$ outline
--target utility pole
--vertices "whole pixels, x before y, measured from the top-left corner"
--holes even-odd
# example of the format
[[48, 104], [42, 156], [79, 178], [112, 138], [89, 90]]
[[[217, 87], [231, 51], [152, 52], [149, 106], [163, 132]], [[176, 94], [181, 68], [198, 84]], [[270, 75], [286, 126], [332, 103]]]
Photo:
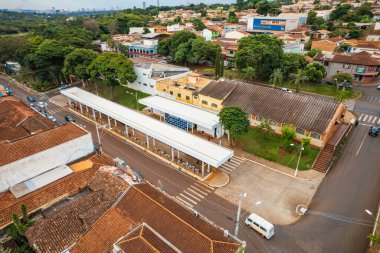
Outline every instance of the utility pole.
[[98, 126], [98, 122], [96, 120], [95, 122], [96, 130], [98, 141], [99, 148], [99, 152], [101, 153], [103, 152], [102, 148], [101, 139], [99, 133], [99, 128], [103, 128], [105, 125], [101, 125], [100, 127]]
[[238, 236], [239, 222], [240, 221], [241, 209], [242, 199], [246, 197], [247, 195], [247, 193], [242, 193], [239, 195], [239, 199], [237, 215], [235, 226], [235, 234], [234, 234], [236, 238]]

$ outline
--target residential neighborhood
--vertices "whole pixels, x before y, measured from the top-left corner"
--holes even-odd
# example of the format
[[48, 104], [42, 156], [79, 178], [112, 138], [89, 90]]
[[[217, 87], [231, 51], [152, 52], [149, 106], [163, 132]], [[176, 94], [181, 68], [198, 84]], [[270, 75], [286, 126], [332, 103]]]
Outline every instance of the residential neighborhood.
[[107, 2], [21, 0], [0, 3], [0, 253], [141, 252], [210, 252], [369, 253], [380, 252], [380, 136], [380, 9], [377, 1], [325, 0], [308, 1], [262, 0], [206, 0], [202, 3], [187, 1], [154, 1], [134, 2], [111, 0]]

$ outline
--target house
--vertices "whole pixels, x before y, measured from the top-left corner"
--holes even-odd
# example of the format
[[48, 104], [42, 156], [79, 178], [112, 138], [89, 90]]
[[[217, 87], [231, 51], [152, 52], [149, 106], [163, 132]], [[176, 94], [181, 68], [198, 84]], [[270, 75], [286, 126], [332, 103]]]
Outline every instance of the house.
[[139, 57], [152, 58], [157, 58], [158, 42], [158, 40], [155, 40], [145, 39], [140, 42], [134, 42], [129, 44], [128, 47], [128, 57], [131, 58]]
[[327, 39], [331, 33], [330, 31], [326, 30], [316, 30], [318, 31], [313, 31], [312, 33], [312, 37], [315, 39]]
[[349, 44], [347, 51], [348, 53], [352, 53], [367, 52], [371, 54], [378, 53], [380, 53], [380, 42], [378, 41], [357, 41], [356, 43], [354, 42], [348, 41], [347, 44]]
[[317, 48], [325, 54], [326, 53], [331, 53], [336, 50], [339, 46], [344, 45], [342, 44], [346, 41], [342, 38], [338, 37], [333, 37], [335, 38], [331, 38], [320, 40], [313, 40], [312, 43], [311, 49]]
[[157, 82], [156, 85], [157, 94], [161, 96], [166, 97], [190, 104], [194, 104], [194, 100], [198, 100], [197, 94], [199, 90], [212, 81], [206, 78], [202, 77], [201, 74], [195, 73], [189, 73], [185, 76], [180, 78], [174, 79], [167, 78]]
[[139, 57], [141, 58], [131, 58], [131, 60], [134, 64], [134, 70], [137, 76], [137, 80], [132, 83], [128, 83], [127, 87], [137, 90], [141, 91], [145, 93], [153, 95], [156, 94], [156, 83], [163, 79], [169, 78], [176, 79], [182, 77], [191, 72], [188, 68], [173, 65], [162, 63], [162, 60], [158, 59], [145, 58]]
[[326, 75], [327, 78], [331, 78], [333, 76], [338, 73], [347, 73], [351, 75], [355, 79], [364, 83], [369, 83], [373, 82], [378, 75], [378, 69], [380, 65], [380, 61], [376, 59], [372, 58], [371, 54], [367, 52], [360, 52], [353, 54], [338, 54], [329, 56], [322, 54], [317, 54], [314, 58], [315, 61], [319, 61], [325, 66], [327, 74]]
[[166, 26], [157, 25], [153, 27], [154, 31], [154, 33], [163, 33], [167, 32], [167, 26]]
[[265, 16], [267, 17], [250, 17], [247, 21], [247, 29], [250, 31], [257, 33], [276, 33], [285, 32], [298, 28], [299, 24], [299, 19], [296, 17], [288, 17], [284, 18]]
[[38, 177], [32, 179], [27, 182], [29, 186], [24, 185], [28, 190], [32, 184], [40, 183], [41, 184], [30, 192], [23, 192], [28, 193], [21, 196], [19, 195], [20, 191], [8, 190], [0, 194], [0, 229], [3, 229], [12, 223], [12, 214], [16, 213], [21, 216], [20, 204], [24, 204], [28, 207], [28, 212], [32, 214], [43, 211], [46, 213], [50, 213], [59, 212], [53, 210], [55, 204], [63, 201], [68, 202], [71, 200], [67, 197], [71, 198], [82, 192], [87, 187], [88, 183], [101, 166], [109, 166], [113, 164], [112, 160], [105, 156], [98, 155], [94, 155], [80, 160], [68, 166], [71, 171], [72, 172], [59, 178], [56, 177], [54, 182], [42, 184], [43, 182], [42, 178]]
[[321, 17], [325, 20], [328, 21], [330, 17], [331, 11], [332, 10], [315, 10], [316, 14], [317, 12], [317, 17]]
[[167, 26], [167, 32], [171, 33], [176, 32], [183, 30], [184, 26], [182, 26], [179, 24], [172, 24], [174, 25]]
[[238, 45], [236, 44], [231, 44], [231, 45], [227, 47], [225, 54], [228, 60], [229, 59], [234, 58], [236, 54], [236, 53], [238, 50]]
[[205, 38], [206, 41], [209, 41], [217, 39], [220, 35], [222, 31], [222, 28], [218, 26], [214, 25], [207, 28], [202, 31], [202, 37]]
[[211, 224], [198, 214], [188, 210], [177, 203], [174, 198], [146, 183], [129, 187], [123, 194], [88, 230], [77, 242], [70, 247], [68, 247], [66, 252], [72, 253], [103, 252], [151, 252], [160, 253], [183, 252], [226, 253], [244, 252], [245, 244], [233, 236]]
[[285, 43], [283, 47], [283, 52], [286, 53], [294, 53], [303, 54], [304, 52], [304, 44], [303, 44], [288, 42], [289, 43]]
[[375, 30], [368, 32], [366, 36], [365, 35], [365, 40], [368, 41], [380, 41], [380, 30]]
[[153, 28], [143, 27], [130, 27], [129, 29], [129, 33], [130, 35], [135, 34], [140, 34], [140, 35], [144, 34], [146, 28], [151, 32], [149, 33], [154, 33], [154, 29]]
[[213, 40], [213, 32], [210, 30], [206, 28], [206, 29], [203, 30], [201, 34], [203, 38], [207, 41], [209, 41]]
[[[0, 161], [0, 192], [6, 191], [10, 188], [22, 184], [32, 178], [37, 177], [54, 170], [54, 177], [49, 175], [45, 181], [53, 180], [57, 175], [57, 177], [65, 175], [70, 172], [65, 165], [90, 154], [94, 151], [93, 141], [90, 133], [84, 129], [72, 123], [59, 126], [49, 119], [44, 117], [21, 102], [13, 98], [14, 100], [3, 98], [0, 101], [0, 153], [3, 157]], [[25, 191], [31, 191], [26, 188]]]
[[246, 37], [250, 35], [251, 34], [244, 31], [232, 31], [230, 32], [226, 32], [224, 38], [227, 39], [239, 40], [244, 37]]

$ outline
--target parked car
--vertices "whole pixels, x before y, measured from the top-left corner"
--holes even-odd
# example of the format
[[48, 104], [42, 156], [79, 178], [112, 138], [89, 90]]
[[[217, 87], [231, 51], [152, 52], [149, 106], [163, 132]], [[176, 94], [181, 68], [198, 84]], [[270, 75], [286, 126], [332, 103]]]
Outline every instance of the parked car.
[[14, 95], [13, 94], [13, 93], [11, 89], [7, 88], [5, 88], [5, 91], [8, 96]]
[[46, 107], [47, 105], [47, 103], [45, 102], [40, 101], [39, 103], [38, 101], [38, 106], [42, 108]]
[[281, 88], [281, 91], [290, 92], [288, 93], [293, 93], [290, 89], [286, 88]]
[[75, 119], [70, 115], [66, 115], [65, 118], [66, 121], [69, 122], [75, 122]]
[[380, 131], [379, 127], [377, 126], [371, 126], [369, 130], [369, 135], [372, 136], [378, 136], [378, 135]]
[[62, 122], [61, 122], [57, 120], [54, 122], [59, 126], [63, 125]]
[[261, 235], [267, 239], [270, 239], [274, 234], [274, 225], [269, 222], [263, 218], [256, 214], [252, 213], [246, 218], [245, 223], [246, 225], [260, 233]]
[[380, 90], [380, 85], [379, 86], [378, 84], [377, 89]]
[[345, 88], [350, 89], [354, 88], [353, 87], [353, 85], [352, 84], [348, 84], [344, 85], [345, 84], [341, 84], [339, 85], [341, 89], [342, 88], [345, 86]]
[[32, 96], [27, 96], [27, 100], [30, 102], [36, 102], [36, 99]]

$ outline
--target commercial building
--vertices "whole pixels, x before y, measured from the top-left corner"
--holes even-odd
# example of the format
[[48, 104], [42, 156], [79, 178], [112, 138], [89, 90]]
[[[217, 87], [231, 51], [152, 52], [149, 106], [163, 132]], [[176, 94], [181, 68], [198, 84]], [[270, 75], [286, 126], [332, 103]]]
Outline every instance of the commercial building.
[[158, 40], [149, 40], [145, 39], [140, 42], [134, 42], [129, 44], [128, 47], [128, 57], [130, 58], [139, 57], [152, 58], [156, 58], [157, 56], [158, 42]]
[[151, 96], [151, 97], [140, 99], [138, 103], [145, 105], [150, 108], [151, 112], [157, 115], [161, 118], [167, 123], [175, 126], [187, 131], [198, 132], [204, 133], [213, 137], [218, 138], [222, 136], [224, 132], [217, 113], [199, 108], [188, 104], [179, 102], [174, 100], [158, 96]]
[[299, 19], [297, 18], [284, 18], [265, 16], [267, 17], [250, 17], [247, 22], [247, 27], [248, 31], [253, 32], [259, 34], [261, 33], [266, 34], [274, 33], [285, 32], [295, 29], [299, 26]]
[[162, 80], [167, 78], [174, 79], [180, 78], [191, 72], [190, 69], [184, 67], [178, 66], [162, 63], [162, 60], [158, 59], [146, 58], [139, 57], [135, 58], [131, 58], [131, 60], [134, 64], [134, 69], [138, 79], [132, 83], [128, 83], [127, 86], [133, 89], [141, 91], [152, 95], [156, 94], [156, 83]]
[[277, 18], [288, 19], [298, 19], [299, 25], [305, 25], [307, 20], [308, 13], [307, 12], [303, 13], [285, 13], [283, 12], [277, 16]]
[[[57, 127], [55, 123], [37, 113], [19, 101], [7, 100], [5, 98], [0, 101], [0, 152], [1, 156], [0, 167], [0, 192], [6, 191], [11, 187], [15, 187], [13, 192], [17, 192], [17, 188], [23, 188], [24, 192], [19, 196], [24, 195], [64, 176], [71, 173], [65, 166], [66, 164], [93, 153], [94, 149], [91, 134], [85, 130], [71, 123]], [[28, 182], [30, 178], [42, 177], [44, 184]], [[54, 173], [50, 172], [54, 169]]]

